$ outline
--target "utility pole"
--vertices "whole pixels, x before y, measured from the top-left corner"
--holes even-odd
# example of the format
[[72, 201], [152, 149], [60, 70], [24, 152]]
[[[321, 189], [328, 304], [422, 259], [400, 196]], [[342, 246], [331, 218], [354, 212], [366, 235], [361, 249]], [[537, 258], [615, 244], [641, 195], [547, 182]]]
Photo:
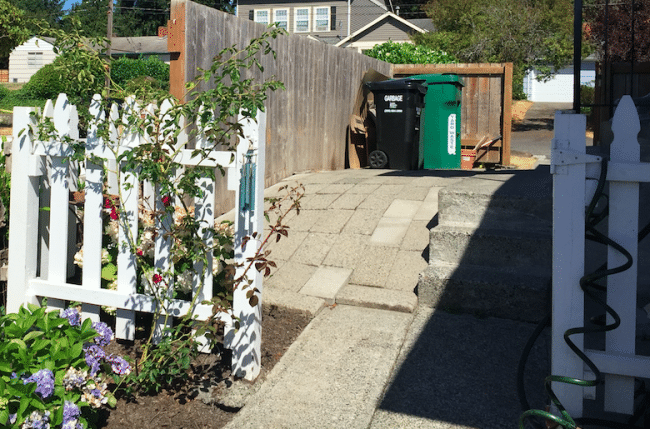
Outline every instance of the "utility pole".
[[107, 18], [107, 35], [108, 43], [107, 50], [106, 54], [108, 59], [108, 70], [106, 70], [107, 73], [105, 78], [105, 82], [107, 97], [110, 95], [110, 61], [112, 52], [111, 51], [111, 44], [113, 32], [113, 13], [114, 9], [113, 0], [109, 0]]

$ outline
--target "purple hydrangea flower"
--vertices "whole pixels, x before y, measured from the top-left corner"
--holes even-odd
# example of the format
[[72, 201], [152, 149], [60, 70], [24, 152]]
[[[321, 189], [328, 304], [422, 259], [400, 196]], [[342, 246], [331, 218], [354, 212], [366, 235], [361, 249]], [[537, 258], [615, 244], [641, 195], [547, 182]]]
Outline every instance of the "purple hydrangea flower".
[[24, 380], [24, 384], [31, 383], [36, 383], [37, 385], [35, 392], [39, 394], [44, 399], [49, 397], [53, 393], [54, 389], [54, 375], [51, 370], [47, 369], [42, 369], [31, 375], [31, 376]]
[[81, 324], [81, 317], [79, 312], [74, 308], [68, 308], [68, 309], [60, 311], [60, 317], [65, 318], [68, 320], [71, 326], [80, 326]]
[[99, 370], [102, 359], [105, 359], [106, 355], [103, 349], [96, 345], [90, 345], [84, 348], [85, 354], [85, 360], [87, 364], [91, 369], [90, 373], [93, 377], [97, 372]]
[[63, 421], [64, 425], [69, 422], [74, 421], [76, 427], [76, 422], [80, 415], [80, 411], [77, 405], [69, 401], [65, 401], [63, 411]]
[[38, 411], [33, 411], [20, 428], [45, 429], [50, 429], [49, 419], [50, 415], [50, 411], [46, 411], [42, 414]]
[[110, 362], [112, 370], [115, 374], [122, 375], [128, 375], [131, 370], [129, 363], [123, 358], [119, 356], [114, 355], [110, 355], [107, 359], [109, 363]]
[[99, 346], [103, 347], [108, 345], [113, 338], [113, 332], [110, 327], [103, 322], [94, 322], [92, 326], [98, 334], [94, 339], [95, 343]]

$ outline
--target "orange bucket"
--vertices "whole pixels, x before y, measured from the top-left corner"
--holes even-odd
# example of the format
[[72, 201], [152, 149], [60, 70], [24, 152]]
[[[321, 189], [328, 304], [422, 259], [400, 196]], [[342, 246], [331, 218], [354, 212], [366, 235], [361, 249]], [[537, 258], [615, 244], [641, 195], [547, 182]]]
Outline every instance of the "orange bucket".
[[461, 169], [465, 170], [469, 170], [473, 169], [473, 168], [477, 153], [476, 150], [470, 149], [461, 149]]

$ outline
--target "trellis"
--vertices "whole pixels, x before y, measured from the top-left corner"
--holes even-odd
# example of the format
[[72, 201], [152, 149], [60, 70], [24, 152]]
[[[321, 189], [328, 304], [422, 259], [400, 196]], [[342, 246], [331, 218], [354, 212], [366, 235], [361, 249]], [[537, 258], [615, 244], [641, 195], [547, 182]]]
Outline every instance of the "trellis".
[[[136, 327], [136, 312], [156, 313], [157, 302], [154, 298], [136, 291], [138, 272], [136, 256], [128, 246], [118, 245], [117, 290], [101, 289], [102, 215], [104, 187], [103, 167], [92, 162], [100, 157], [115, 168], [116, 162], [111, 146], [127, 151], [145, 141], [147, 136], [134, 131], [118, 132], [114, 124], [122, 123], [116, 104], [109, 111], [110, 138], [106, 142], [98, 136], [98, 124], [106, 120], [99, 96], [95, 96], [89, 108], [92, 118], [85, 141], [86, 163], [80, 167], [85, 173], [84, 225], [83, 229], [84, 267], [80, 285], [68, 283], [75, 240], [70, 238], [74, 223], [71, 219], [69, 197], [76, 183], [75, 164], [69, 161], [73, 149], [66, 139], [79, 140], [77, 108], [69, 103], [66, 95], [60, 94], [55, 104], [48, 100], [42, 116], [51, 118], [58, 136], [54, 141], [39, 141], [28, 130], [37, 124], [33, 108], [14, 107], [12, 158], [12, 173], [7, 308], [8, 312], [15, 312], [22, 304], [39, 302], [40, 298], [46, 297], [48, 308], [62, 309], [67, 301], [82, 302], [83, 317], [99, 320], [100, 306], [116, 307], [116, 338], [133, 339]], [[236, 153], [228, 151], [211, 151], [207, 160], [192, 156], [192, 150], [180, 148], [176, 161], [181, 164], [227, 169], [229, 189], [236, 191], [237, 208], [241, 195], [240, 170], [245, 159], [255, 164], [256, 180], [246, 182], [247, 199], [255, 202], [237, 214], [235, 221], [235, 265], [240, 266], [255, 252], [254, 238], [243, 253], [240, 246], [243, 237], [262, 233], [265, 137], [265, 114], [258, 111], [257, 122], [241, 118], [245, 137], [240, 139]], [[260, 369], [261, 319], [261, 300], [252, 308], [241, 289], [234, 292], [233, 314], [220, 313], [218, 317], [226, 323], [226, 347], [233, 350], [233, 371], [235, 375], [251, 380], [256, 378]], [[156, 185], [151, 183], [137, 183], [135, 176], [123, 170], [118, 184], [116, 175], [107, 174], [106, 181], [113, 192], [121, 187], [123, 220], [119, 222], [119, 244], [127, 242], [128, 232], [137, 237], [139, 199], [144, 196], [162, 204]], [[214, 238], [206, 225], [213, 226], [215, 214], [214, 180], [207, 178], [200, 178], [198, 185], [203, 189], [202, 197], [194, 200], [196, 220], [203, 225], [199, 233], [209, 246]], [[199, 303], [212, 297], [212, 262], [209, 254], [207, 269], [197, 266], [197, 273], [205, 272], [205, 278], [200, 280], [195, 273], [193, 281], [195, 294], [202, 280], [206, 286], [201, 291], [193, 312], [201, 321], [212, 315], [212, 306]], [[154, 268], [164, 271], [170, 268], [170, 240], [159, 233], [155, 240]], [[182, 316], [190, 310], [191, 301], [174, 299], [167, 309], [170, 316]], [[135, 101], [123, 105], [123, 115], [151, 111], [152, 105], [140, 111]], [[253, 268], [249, 277], [261, 295], [263, 277]], [[207, 147], [207, 140], [200, 134], [196, 140], [197, 147]], [[159, 107], [161, 117], [172, 106], [168, 101]], [[184, 144], [189, 140], [184, 128], [177, 142]], [[240, 329], [234, 330], [232, 315], [240, 319]], [[157, 323], [156, 334], [161, 335], [162, 317]], [[236, 276], [243, 274], [239, 267]]]

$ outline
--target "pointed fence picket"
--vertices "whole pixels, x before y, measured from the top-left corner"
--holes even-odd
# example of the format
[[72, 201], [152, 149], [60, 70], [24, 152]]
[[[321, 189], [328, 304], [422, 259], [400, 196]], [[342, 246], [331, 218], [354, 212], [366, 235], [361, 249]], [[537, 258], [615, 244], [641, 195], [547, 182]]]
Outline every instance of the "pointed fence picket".
[[[611, 145], [606, 179], [609, 187], [609, 207], [608, 236], [632, 254], [633, 264], [630, 269], [607, 277], [606, 303], [621, 317], [621, 326], [605, 334], [605, 350], [585, 349], [582, 335], [571, 336], [574, 342], [598, 368], [604, 375], [604, 410], [633, 415], [635, 377], [650, 378], [650, 357], [637, 355], [635, 351], [639, 200], [639, 182], [650, 182], [650, 163], [640, 162], [637, 134], [640, 129], [638, 114], [631, 98], [626, 96], [621, 99], [612, 121], [614, 139]], [[585, 115], [557, 112], [555, 118], [555, 134], [553, 142], [551, 169], [554, 178], [553, 237], [553, 275], [552, 374], [580, 379], [593, 380], [594, 376], [579, 357], [571, 351], [563, 338], [567, 329], [584, 326], [584, 294], [578, 283], [585, 274], [585, 208], [595, 191], [595, 179], [599, 177], [601, 157], [585, 154]], [[561, 403], [574, 418], [583, 416], [583, 398], [594, 398], [595, 389], [554, 382], [552, 386]], [[610, 246], [607, 255], [607, 268], [622, 266], [627, 261], [623, 255]], [[614, 321], [608, 316], [607, 324]]]
[[[139, 205], [141, 201], [156, 201], [158, 211], [163, 206], [156, 184], [143, 183], [144, 195], [139, 195], [140, 185], [133, 174], [126, 171], [116, 174], [117, 165], [114, 154], [109, 148], [125, 151], [152, 137], [125, 130], [119, 142], [117, 127], [120, 119], [117, 106], [113, 105], [108, 112], [110, 124], [108, 141], [101, 140], [97, 132], [99, 125], [106, 120], [99, 95], [94, 97], [89, 108], [91, 117], [85, 141], [87, 159], [84, 165], [78, 166], [68, 161], [73, 151], [64, 138], [78, 139], [78, 118], [76, 109], [62, 93], [54, 105], [48, 101], [43, 115], [52, 118], [59, 138], [56, 143], [39, 141], [27, 130], [35, 125], [34, 109], [21, 107], [14, 108], [13, 154], [7, 299], [7, 311], [14, 312], [25, 303], [38, 303], [41, 298], [47, 298], [48, 307], [62, 309], [67, 302], [81, 302], [83, 315], [97, 322], [101, 306], [116, 307], [116, 338], [133, 339], [136, 328], [136, 312], [156, 312], [156, 301], [150, 296], [136, 292], [137, 271], [136, 258], [129, 245], [129, 237], [137, 237]], [[236, 200], [240, 199], [240, 191], [251, 192], [256, 205], [238, 214], [235, 224], [235, 243], [241, 243], [244, 236], [262, 232], [263, 208], [265, 113], [257, 112], [258, 122], [244, 121], [245, 137], [239, 140], [237, 156], [228, 151], [212, 151], [209, 160], [194, 159], [189, 149], [181, 149], [178, 160], [181, 164], [211, 167], [223, 166], [229, 173], [228, 188], [236, 191]], [[237, 291], [231, 313], [217, 316], [226, 323], [226, 336], [233, 351], [233, 374], [249, 380], [255, 379], [260, 372], [261, 316], [261, 301], [254, 307], [250, 306], [244, 292]], [[116, 194], [119, 186], [122, 191], [123, 215], [120, 219], [117, 290], [101, 289], [103, 210], [105, 192]], [[74, 225], [68, 198], [78, 175], [77, 166], [85, 176], [85, 191], [83, 237], [83, 273], [80, 285], [68, 283], [70, 263], [75, 252]], [[215, 180], [201, 178], [199, 184], [206, 193], [194, 202], [196, 219], [204, 225], [213, 225], [215, 217]], [[155, 241], [154, 267], [162, 272], [171, 268], [170, 239], [159, 233]], [[254, 153], [257, 172], [256, 179], [249, 189], [240, 188], [238, 171], [247, 158], [239, 153]], [[190, 310], [190, 302], [174, 299], [168, 309], [170, 316], [182, 316]], [[212, 305], [197, 304], [193, 311], [201, 321], [212, 315]], [[123, 107], [124, 116], [141, 111], [135, 99], [127, 99]], [[253, 268], [249, 276], [261, 299], [262, 277]], [[212, 286], [212, 259], [210, 254], [204, 280], [206, 285]], [[210, 246], [214, 239], [209, 228], [203, 226], [199, 234]], [[235, 265], [244, 264], [251, 253], [236, 251]], [[213, 297], [211, 287], [203, 287], [197, 302]], [[93, 163], [90, 155], [103, 159], [107, 167], [107, 178], [102, 167]], [[164, 320], [161, 316], [156, 328], [155, 337], [160, 338]], [[159, 226], [168, 226], [173, 220], [168, 216], [159, 220]], [[240, 318], [240, 330], [234, 330], [232, 314]], [[172, 104], [163, 104], [158, 114], [164, 116]], [[201, 283], [195, 274], [193, 283], [195, 292]], [[198, 144], [205, 148], [207, 142], [199, 136]], [[187, 137], [181, 134], [180, 145], [188, 141]], [[144, 109], [145, 114], [153, 114], [150, 106]], [[254, 248], [252, 239], [247, 249]], [[197, 264], [198, 273], [204, 268]]]

